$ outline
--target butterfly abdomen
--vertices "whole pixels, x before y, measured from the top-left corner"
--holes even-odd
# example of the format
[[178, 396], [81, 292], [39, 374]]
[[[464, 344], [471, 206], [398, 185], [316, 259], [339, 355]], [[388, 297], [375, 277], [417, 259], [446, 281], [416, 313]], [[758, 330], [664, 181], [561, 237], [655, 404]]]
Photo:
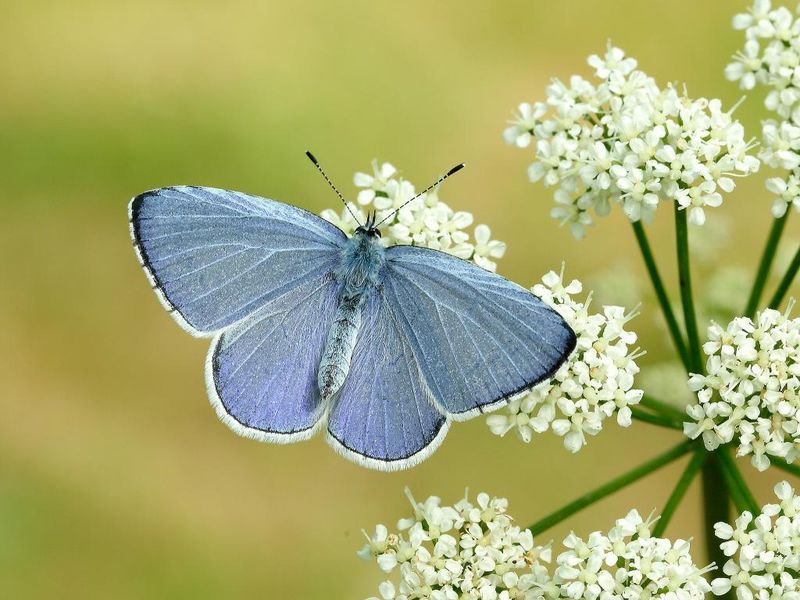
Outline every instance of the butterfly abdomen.
[[333, 276], [342, 284], [334, 320], [329, 331], [318, 373], [318, 386], [322, 398], [328, 399], [338, 392], [347, 377], [361, 323], [362, 309], [365, 299], [378, 285], [381, 271], [385, 263], [384, 250], [379, 239], [371, 237], [367, 233], [356, 232], [343, 249], [339, 266]]

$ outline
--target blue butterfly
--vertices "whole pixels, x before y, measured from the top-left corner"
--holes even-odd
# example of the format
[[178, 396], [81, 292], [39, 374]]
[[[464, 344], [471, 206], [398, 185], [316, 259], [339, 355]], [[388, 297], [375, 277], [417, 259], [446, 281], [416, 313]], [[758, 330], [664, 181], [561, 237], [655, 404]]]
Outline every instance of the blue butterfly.
[[[577, 344], [574, 332], [557, 313], [529, 291], [472, 263], [437, 250], [403, 245], [384, 248], [374, 214], [350, 236], [318, 216], [286, 204], [242, 193], [204, 187], [178, 186], [152, 190], [135, 197], [128, 205], [131, 233], [138, 258], [162, 304], [182, 327], [194, 336], [213, 338], [205, 366], [208, 395], [220, 419], [236, 433], [262, 442], [289, 443], [308, 439], [326, 425], [328, 442], [345, 457], [367, 467], [387, 471], [411, 467], [428, 457], [442, 442], [451, 421], [462, 421], [504, 405], [509, 397], [551, 376]], [[335, 188], [312, 155], [307, 153], [331, 186]], [[433, 185], [462, 168], [460, 164]]]

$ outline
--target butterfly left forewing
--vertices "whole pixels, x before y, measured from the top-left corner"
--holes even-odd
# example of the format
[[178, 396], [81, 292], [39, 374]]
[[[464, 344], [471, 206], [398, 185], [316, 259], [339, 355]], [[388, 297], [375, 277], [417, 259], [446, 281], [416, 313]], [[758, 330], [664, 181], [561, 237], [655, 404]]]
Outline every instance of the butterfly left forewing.
[[441, 409], [455, 419], [466, 419], [501, 405], [511, 396], [551, 376], [572, 351], [576, 343], [575, 334], [561, 316], [530, 292], [496, 274], [482, 269], [474, 264], [439, 251], [409, 246], [397, 246], [387, 250], [387, 267], [384, 279], [384, 294], [414, 355], [424, 379]]
[[135, 197], [129, 205], [129, 217], [134, 245], [141, 264], [163, 304], [184, 329], [197, 336], [209, 336], [251, 315], [263, 306], [308, 281], [326, 277], [335, 267], [341, 247], [347, 237], [333, 225], [310, 213], [285, 204], [241, 193], [203, 187], [179, 186], [154, 190]]

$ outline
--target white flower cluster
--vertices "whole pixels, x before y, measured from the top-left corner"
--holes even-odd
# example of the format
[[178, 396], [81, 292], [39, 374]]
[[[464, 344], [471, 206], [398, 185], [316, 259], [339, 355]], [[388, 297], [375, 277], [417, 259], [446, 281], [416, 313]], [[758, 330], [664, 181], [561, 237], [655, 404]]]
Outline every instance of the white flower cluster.
[[572, 452], [578, 452], [586, 443], [586, 435], [596, 435], [602, 429], [604, 421], [615, 414], [618, 424], [627, 427], [631, 422], [631, 406], [640, 402], [643, 391], [634, 387], [634, 376], [640, 371], [636, 361], [644, 352], [632, 347], [637, 339], [636, 333], [625, 330], [626, 323], [638, 314], [618, 306], [604, 306], [602, 312], [590, 313], [591, 293], [584, 303], [572, 297], [582, 291], [582, 283], [576, 279], [565, 285], [562, 271], [561, 275], [551, 271], [532, 290], [563, 317], [576, 333], [577, 341], [576, 348], [551, 379], [512, 399], [504, 409], [487, 417], [487, 424], [492, 432], [502, 436], [512, 430], [526, 443], [531, 441], [533, 433], [542, 433], [550, 429], [563, 438], [565, 447]]
[[784, 481], [774, 487], [779, 503], [765, 505], [757, 517], [746, 511], [737, 518], [733, 526], [723, 522], [715, 524], [716, 536], [722, 540], [721, 548], [726, 556], [731, 557], [724, 566], [723, 571], [725, 576], [712, 580], [712, 590], [717, 595], [725, 595], [734, 587], [738, 600], [800, 600], [800, 498], [788, 483]]
[[466, 496], [453, 506], [442, 505], [439, 497], [429, 497], [424, 503], [417, 503], [407, 490], [414, 510], [413, 517], [398, 521], [398, 533], [390, 533], [384, 525], [378, 525], [374, 535], [365, 534], [370, 541], [358, 554], [365, 559], [375, 558], [381, 571], [399, 574], [399, 582], [385, 581], [378, 587], [382, 600], [413, 600], [420, 599], [443, 600], [492, 600], [531, 599], [541, 597], [537, 583], [546, 580], [546, 570], [539, 561], [549, 559], [549, 549], [534, 546], [532, 533], [515, 525], [507, 512], [507, 500], [480, 493], [474, 505]]
[[643, 519], [634, 509], [625, 518], [617, 520], [616, 524], [607, 534], [597, 531], [584, 540], [572, 533], [564, 541], [567, 550], [558, 556], [553, 584], [558, 587], [561, 595], [548, 597], [594, 600], [629, 599], [702, 600], [711, 589], [703, 574], [714, 568], [713, 565], [702, 569], [695, 566], [690, 553], [690, 542], [685, 540], [672, 541], [668, 539], [651, 537], [650, 528], [657, 519]]
[[[444, 251], [464, 259], [471, 260], [486, 270], [495, 271], [496, 261], [505, 254], [506, 243], [491, 239], [491, 231], [487, 225], [481, 224], [475, 227], [471, 239], [467, 229], [473, 224], [473, 215], [463, 211], [454, 211], [438, 197], [437, 187], [401, 209], [381, 227], [383, 244], [389, 246], [399, 244], [421, 246]], [[350, 211], [364, 224], [368, 212], [375, 211], [378, 223], [416, 195], [413, 183], [399, 177], [396, 169], [392, 164], [372, 162], [372, 174], [357, 172], [354, 177], [354, 183], [360, 190], [357, 197], [357, 203], [350, 203], [339, 212], [329, 209], [322, 211], [321, 216], [336, 225], [350, 236], [358, 225]]]
[[737, 456], [752, 456], [751, 463], [762, 472], [770, 466], [770, 456], [793, 463], [800, 455], [800, 319], [791, 319], [776, 310], [767, 309], [757, 315], [755, 321], [742, 317], [735, 318], [726, 328], [714, 324], [708, 328], [708, 341], [702, 346], [707, 358], [706, 367], [707, 375], [693, 374], [689, 380], [689, 386], [697, 395], [698, 403], [687, 407], [687, 413], [693, 421], [684, 423], [684, 431], [692, 440], [702, 435], [706, 447], [710, 450], [735, 440], [738, 445]]
[[733, 20], [734, 29], [745, 31], [746, 42], [743, 49], [734, 56], [734, 62], [728, 65], [725, 72], [728, 80], [737, 81], [742, 89], [749, 90], [761, 84], [769, 88], [765, 103], [767, 109], [774, 112], [777, 117], [762, 122], [762, 147], [759, 156], [770, 167], [788, 170], [784, 178], [776, 177], [767, 180], [767, 189], [776, 196], [772, 211], [775, 217], [782, 217], [790, 205], [800, 212], [800, 68], [800, 20], [788, 9], [782, 6], [772, 9], [770, 0], [756, 0], [748, 12], [736, 15]]
[[475, 505], [465, 498], [452, 506], [443, 506], [437, 496], [418, 504], [410, 495], [415, 515], [398, 523], [398, 533], [390, 533], [385, 526], [379, 524], [367, 544], [358, 554], [366, 560], [373, 558], [385, 573], [399, 572], [399, 583], [387, 580], [378, 586], [381, 600], [537, 600], [541, 599], [632, 600], [660, 599], [669, 600], [700, 600], [712, 589], [702, 575], [711, 568], [700, 569], [692, 561], [689, 541], [652, 538], [649, 530], [656, 519], [643, 519], [637, 511], [632, 511], [607, 533], [594, 532], [585, 541], [572, 533], [563, 540], [564, 549], [551, 568], [552, 551], [550, 546], [536, 546], [529, 530], [521, 530], [506, 513], [507, 500], [480, 494]]
[[665, 200], [673, 200], [683, 209], [689, 210], [689, 220], [697, 225], [705, 222], [704, 208], [720, 206], [723, 192], [731, 192], [735, 186], [734, 177], [748, 175], [758, 169], [759, 161], [747, 153], [751, 145], [745, 141], [743, 126], [731, 118], [731, 111], [723, 111], [720, 100], [692, 99], [671, 85], [661, 89], [652, 78], [636, 68], [638, 63], [618, 48], [610, 47], [603, 58], [594, 54], [588, 60], [599, 80], [596, 84], [574, 74], [568, 84], [557, 80], [546, 88], [546, 102], [522, 103], [503, 136], [507, 142], [524, 148], [535, 142], [535, 160], [528, 170], [531, 181], [543, 180], [546, 186], [558, 186], [552, 216], [571, 227], [573, 235], [581, 238], [596, 216], [607, 216], [612, 202], [621, 205], [630, 221], [651, 220], [658, 205]]

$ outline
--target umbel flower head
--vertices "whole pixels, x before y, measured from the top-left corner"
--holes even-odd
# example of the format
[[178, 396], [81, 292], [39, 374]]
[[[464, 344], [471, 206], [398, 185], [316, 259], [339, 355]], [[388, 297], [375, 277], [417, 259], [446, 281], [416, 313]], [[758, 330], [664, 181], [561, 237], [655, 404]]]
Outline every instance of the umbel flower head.
[[509, 600], [513, 598], [538, 598], [536, 584], [546, 580], [541, 562], [549, 559], [549, 549], [534, 546], [532, 534], [516, 525], [507, 513], [508, 500], [481, 493], [473, 503], [467, 496], [452, 506], [443, 505], [438, 497], [432, 496], [420, 504], [406, 490], [413, 508], [413, 516], [398, 521], [397, 532], [390, 533], [384, 525], [378, 525], [373, 536], [366, 535], [369, 543], [358, 553], [364, 559], [374, 558], [382, 571], [397, 574], [397, 581], [386, 580], [379, 587], [380, 597], [385, 600], [405, 600], [420, 599], [443, 600], [471, 599], [480, 600]]
[[562, 542], [567, 549], [556, 558], [557, 567], [550, 585], [559, 590], [559, 595], [543, 596], [547, 598], [592, 599], [669, 599], [702, 600], [711, 589], [703, 574], [715, 567], [698, 568], [693, 562], [690, 542], [686, 540], [670, 540], [651, 536], [651, 527], [657, 519], [652, 518], [644, 519], [635, 509], [625, 517], [617, 520], [615, 526], [607, 533], [596, 531], [585, 540], [572, 533]]
[[573, 235], [581, 238], [595, 217], [608, 215], [612, 204], [619, 204], [630, 221], [651, 221], [658, 206], [665, 201], [676, 202], [681, 209], [688, 210], [690, 223], [705, 223], [705, 208], [720, 206], [724, 194], [734, 190], [734, 177], [748, 175], [758, 169], [759, 161], [747, 153], [751, 146], [745, 139], [742, 125], [733, 119], [730, 111], [724, 111], [719, 100], [693, 99], [672, 85], [660, 88], [652, 78], [636, 68], [638, 63], [618, 48], [609, 47], [604, 57], [593, 55], [587, 61], [595, 70], [596, 83], [574, 74], [567, 83], [555, 79], [546, 89], [546, 102], [522, 103], [503, 136], [507, 142], [522, 147], [533, 145], [535, 159], [528, 171], [530, 179], [555, 187], [553, 217], [571, 228]]
[[[462, 211], [455, 211], [439, 199], [437, 187], [404, 207], [384, 224], [382, 240], [386, 246], [400, 244], [421, 246], [444, 251], [467, 260], [471, 260], [483, 268], [492, 271], [496, 270], [496, 261], [505, 254], [506, 243], [491, 239], [491, 232], [488, 226], [483, 224], [477, 225], [470, 236], [469, 229], [474, 220], [472, 214]], [[351, 203], [339, 212], [329, 209], [322, 211], [321, 216], [336, 225], [350, 236], [358, 225], [350, 211], [363, 223], [367, 212], [375, 210], [378, 223], [416, 195], [415, 185], [399, 176], [397, 169], [391, 164], [372, 161], [372, 174], [357, 172], [354, 176], [354, 183], [360, 190], [357, 197], [357, 204]]]
[[723, 569], [724, 576], [711, 581], [713, 592], [717, 595], [727, 594], [734, 587], [738, 599], [791, 600], [800, 600], [800, 498], [788, 482], [784, 481], [776, 485], [774, 489], [778, 502], [765, 505], [757, 516], [745, 511], [731, 524], [721, 522], [716, 524], [715, 533], [722, 542], [721, 548], [726, 556], [730, 557]]
[[762, 121], [762, 141], [759, 156], [768, 166], [788, 171], [785, 176], [767, 179], [766, 187], [776, 196], [772, 210], [774, 217], [782, 217], [790, 205], [800, 212], [800, 69], [800, 19], [784, 6], [773, 9], [770, 0], [756, 0], [747, 13], [736, 15], [733, 20], [734, 29], [745, 31], [745, 45], [734, 57], [734, 61], [727, 66], [725, 73], [728, 80], [737, 81], [742, 89], [750, 90], [759, 85], [768, 88], [765, 104], [767, 109], [775, 113], [775, 118]]
[[800, 456], [800, 319], [791, 319], [785, 314], [768, 308], [757, 314], [755, 320], [743, 317], [736, 318], [724, 328], [714, 323], [708, 330], [708, 340], [702, 348], [707, 357], [706, 375], [694, 374], [689, 379], [689, 387], [697, 393], [697, 403], [688, 407], [687, 412], [693, 421], [684, 423], [684, 431], [692, 439], [702, 436], [706, 447], [710, 450], [722, 444], [737, 442], [737, 456], [751, 456], [752, 465], [763, 471], [770, 466], [770, 456], [793, 462]]
[[532, 290], [563, 317], [576, 333], [577, 339], [576, 349], [551, 379], [512, 399], [504, 409], [487, 417], [487, 423], [493, 434], [504, 435], [513, 429], [524, 442], [530, 442], [534, 433], [542, 433], [550, 429], [563, 438], [565, 447], [575, 453], [586, 444], [586, 435], [595, 435], [601, 431], [605, 420], [615, 415], [618, 423], [626, 428], [631, 422], [631, 406], [640, 402], [643, 391], [634, 387], [634, 377], [640, 370], [635, 360], [644, 353], [634, 346], [638, 336], [624, 327], [637, 313], [618, 306], [604, 306], [601, 312], [590, 313], [591, 293], [583, 303], [574, 297], [582, 292], [582, 284], [577, 279], [565, 284], [563, 270], [560, 274], [550, 271]]
[[711, 588], [702, 575], [710, 568], [699, 569], [691, 558], [689, 541], [651, 537], [650, 529], [656, 518], [643, 519], [634, 509], [608, 532], [594, 532], [585, 540], [572, 533], [564, 539], [562, 551], [553, 566], [551, 546], [536, 545], [529, 530], [519, 528], [507, 513], [508, 500], [479, 493], [475, 504], [466, 497], [452, 506], [447, 506], [434, 496], [419, 504], [407, 491], [413, 507], [413, 516], [399, 521], [396, 532], [390, 532], [384, 525], [378, 525], [375, 531], [359, 554], [364, 560], [375, 559], [381, 570], [398, 576], [379, 585], [379, 597], [384, 600], [453, 600], [626, 599], [701, 600]]

